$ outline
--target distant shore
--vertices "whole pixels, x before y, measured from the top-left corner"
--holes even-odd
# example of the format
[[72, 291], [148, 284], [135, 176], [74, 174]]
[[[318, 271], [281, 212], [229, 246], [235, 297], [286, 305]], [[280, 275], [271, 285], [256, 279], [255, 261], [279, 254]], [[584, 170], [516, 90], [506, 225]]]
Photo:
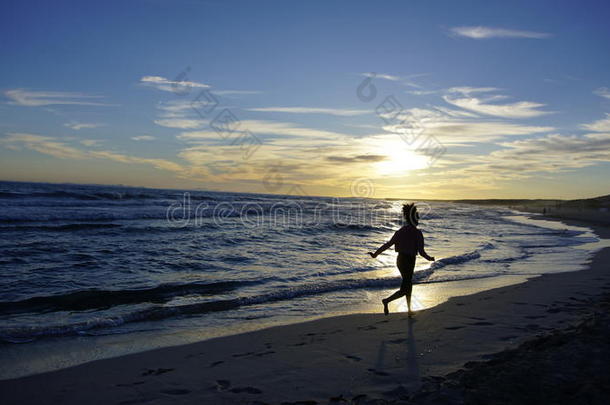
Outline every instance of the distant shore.
[[[345, 400], [362, 401], [376, 398], [390, 402], [412, 400], [424, 390], [444, 389], [440, 377], [456, 372], [469, 362], [486, 360], [494, 353], [517, 346], [535, 337], [581, 324], [598, 302], [600, 296], [610, 288], [610, 248], [598, 252], [587, 270], [538, 276], [527, 282], [454, 298], [438, 306], [420, 312], [412, 319], [402, 313], [349, 315], [278, 327], [181, 346], [166, 348], [93, 362], [57, 371], [0, 382], [3, 404], [58, 402], [67, 404], [150, 403], [275, 403], [302, 401], [324, 404]], [[602, 237], [610, 238], [610, 228], [595, 226], [595, 232]]]

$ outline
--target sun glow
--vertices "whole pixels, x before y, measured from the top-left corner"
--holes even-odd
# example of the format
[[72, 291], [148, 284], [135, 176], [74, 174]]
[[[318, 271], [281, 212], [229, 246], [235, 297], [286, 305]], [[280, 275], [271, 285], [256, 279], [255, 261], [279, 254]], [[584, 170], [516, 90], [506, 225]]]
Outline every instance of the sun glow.
[[376, 163], [376, 168], [380, 175], [396, 175], [405, 174], [410, 171], [426, 168], [428, 160], [426, 156], [420, 154], [413, 150], [401, 140], [395, 141], [385, 141], [383, 145], [379, 149], [379, 153], [386, 156], [386, 158]]

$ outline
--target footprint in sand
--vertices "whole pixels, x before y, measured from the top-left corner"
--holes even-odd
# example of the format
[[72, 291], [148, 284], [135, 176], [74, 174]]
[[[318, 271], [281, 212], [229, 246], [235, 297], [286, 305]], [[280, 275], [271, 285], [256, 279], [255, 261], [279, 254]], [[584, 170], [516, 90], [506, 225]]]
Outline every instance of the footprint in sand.
[[247, 353], [243, 353], [233, 354], [232, 357], [236, 357], [235, 358], [247, 356], [255, 354], [254, 352], [245, 352]]
[[146, 382], [144, 381], [135, 381], [137, 382], [129, 383], [123, 383], [117, 384], [114, 386], [121, 387], [131, 387], [137, 385], [143, 384]]
[[260, 394], [263, 392], [259, 389], [254, 387], [247, 386], [249, 387], [236, 387], [230, 390], [230, 392], [235, 393], [241, 393], [256, 394]]
[[184, 395], [189, 393], [192, 391], [185, 389], [167, 389], [165, 390], [161, 390], [160, 392], [165, 394], [172, 395]]
[[142, 373], [141, 375], [144, 376], [154, 375], [158, 375], [173, 371], [175, 369], [171, 368], [160, 368], [156, 369], [149, 369]]
[[346, 358], [354, 361], [358, 362], [362, 360], [360, 357], [351, 355], [345, 355]]
[[368, 371], [378, 376], [382, 376], [385, 377], [390, 375], [389, 373], [382, 371], [377, 370], [372, 368], [369, 368]]
[[223, 361], [216, 361], [212, 363], [211, 363], [209, 367], [212, 368], [210, 367], [214, 367], [223, 363], [225, 362]]
[[253, 356], [260, 357], [275, 353], [276, 352], [272, 350], [268, 350], [270, 351], [262, 352], [254, 354], [255, 355]]
[[224, 391], [230, 388], [231, 384], [232, 383], [228, 380], [217, 380], [216, 382], [216, 386], [214, 387], [212, 387], [218, 391]]
[[150, 398], [145, 398], [147, 397], [143, 398], [140, 398], [131, 400], [127, 400], [119, 402], [120, 405], [128, 405], [139, 404], [143, 403], [150, 402], [154, 399]]

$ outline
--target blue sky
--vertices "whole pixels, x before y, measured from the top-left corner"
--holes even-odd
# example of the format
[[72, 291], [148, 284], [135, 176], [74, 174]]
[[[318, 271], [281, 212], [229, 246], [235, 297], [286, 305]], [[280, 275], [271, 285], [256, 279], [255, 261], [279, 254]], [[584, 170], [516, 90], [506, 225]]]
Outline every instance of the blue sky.
[[[11, 180], [121, 184], [160, 187], [321, 195], [426, 198], [588, 197], [608, 193], [610, 182], [610, 32], [610, 5], [605, 2], [373, 1], [175, 1], [152, 0], [113, 2], [3, 2], [0, 6], [1, 34], [0, 179]], [[218, 126], [222, 117], [234, 119], [228, 126]]]

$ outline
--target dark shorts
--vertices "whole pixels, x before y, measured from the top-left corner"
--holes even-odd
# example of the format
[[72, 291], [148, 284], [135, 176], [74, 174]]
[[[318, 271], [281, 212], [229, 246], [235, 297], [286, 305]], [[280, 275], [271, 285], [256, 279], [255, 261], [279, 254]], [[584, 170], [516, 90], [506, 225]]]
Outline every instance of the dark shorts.
[[397, 258], [397, 266], [400, 272], [403, 279], [403, 283], [411, 283], [412, 276], [413, 276], [416, 257], [412, 255], [401, 253], [399, 251]]

